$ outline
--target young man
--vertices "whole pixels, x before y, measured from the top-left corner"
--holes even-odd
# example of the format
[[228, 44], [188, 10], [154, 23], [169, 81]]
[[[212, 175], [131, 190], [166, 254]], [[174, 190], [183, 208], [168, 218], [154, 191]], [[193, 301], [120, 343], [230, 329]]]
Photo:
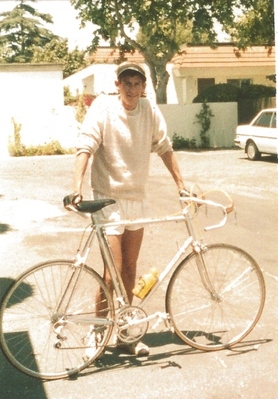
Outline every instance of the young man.
[[[184, 184], [167, 133], [165, 122], [158, 108], [150, 103], [148, 99], [143, 98], [146, 86], [146, 77], [144, 69], [140, 65], [133, 63], [123, 63], [116, 69], [117, 79], [115, 83], [118, 90], [118, 96], [101, 95], [91, 104], [81, 128], [81, 132], [78, 139], [74, 183], [75, 202], [78, 203], [82, 198], [82, 185], [84, 176], [90, 157], [93, 156], [91, 167], [91, 185], [93, 192], [93, 198], [113, 198], [117, 203], [101, 210], [106, 219], [113, 220], [130, 219], [144, 217], [144, 208], [145, 188], [148, 176], [150, 156], [151, 152], [156, 152], [161, 158], [174, 179], [179, 193], [184, 190]], [[132, 290], [135, 284], [136, 270], [136, 265], [143, 237], [143, 230], [142, 226], [137, 225], [126, 228], [119, 227], [111, 228], [106, 231], [116, 263], [121, 273], [130, 304], [132, 301]], [[139, 342], [128, 347], [129, 352], [138, 355], [147, 355], [150, 351], [144, 343]], [[108, 287], [112, 290], [111, 282], [105, 266], [104, 277]]]

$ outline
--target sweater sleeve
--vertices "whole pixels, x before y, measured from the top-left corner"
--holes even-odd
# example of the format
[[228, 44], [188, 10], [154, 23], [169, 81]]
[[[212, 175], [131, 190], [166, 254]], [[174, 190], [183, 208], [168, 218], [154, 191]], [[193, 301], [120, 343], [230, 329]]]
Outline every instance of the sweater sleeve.
[[156, 152], [159, 156], [163, 155], [165, 152], [169, 151], [173, 151], [172, 145], [170, 139], [167, 134], [167, 126], [164, 118], [161, 112], [157, 106], [153, 107], [154, 115], [153, 137], [152, 144], [152, 152]]
[[76, 145], [77, 150], [77, 154], [84, 152], [90, 153], [92, 155], [96, 152], [100, 145], [102, 141], [103, 126], [103, 122], [105, 115], [104, 99], [102, 97], [104, 96], [99, 96], [92, 104], [89, 109], [81, 126]]

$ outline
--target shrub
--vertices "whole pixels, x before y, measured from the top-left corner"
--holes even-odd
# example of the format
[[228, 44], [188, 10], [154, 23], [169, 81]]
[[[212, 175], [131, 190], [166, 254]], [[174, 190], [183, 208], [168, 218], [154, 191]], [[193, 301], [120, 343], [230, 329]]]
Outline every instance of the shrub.
[[65, 101], [65, 105], [69, 105], [74, 107], [75, 109], [75, 117], [78, 122], [81, 123], [84, 119], [87, 112], [88, 108], [92, 103], [96, 97], [97, 96], [95, 96], [91, 94], [85, 93], [74, 97], [70, 95], [70, 91], [69, 94], [65, 98], [64, 103]]
[[212, 86], [211, 86], [206, 89], [194, 98], [193, 103], [210, 102], [237, 102], [241, 99], [250, 99], [255, 100], [260, 98], [271, 97], [275, 97], [276, 93], [276, 89], [273, 87], [262, 85], [256, 85], [250, 84], [244, 85], [240, 88], [239, 88], [232, 84], [217, 84]]
[[32, 156], [55, 155], [60, 155], [73, 153], [76, 151], [73, 149], [66, 149], [62, 147], [58, 141], [52, 141], [43, 145], [33, 146], [26, 147], [26, 146], [21, 145], [21, 147], [16, 147], [14, 144], [10, 143], [9, 148], [9, 152], [10, 156], [18, 157], [19, 156]]
[[21, 142], [21, 135], [20, 133], [22, 125], [17, 123], [13, 117], [11, 120], [13, 124], [13, 140], [9, 138], [8, 149], [10, 155], [13, 156], [20, 156], [25, 155], [26, 148], [25, 147]]
[[175, 150], [188, 149], [192, 149], [196, 148], [196, 139], [194, 138], [190, 140], [187, 138], [185, 138], [174, 133], [172, 139], [172, 143], [174, 151]]
[[48, 155], [59, 155], [72, 153], [76, 150], [73, 149], [64, 149], [59, 142], [54, 140], [50, 142], [43, 145], [33, 146], [26, 147], [23, 143], [22, 145], [20, 132], [21, 128], [21, 124], [17, 124], [13, 117], [12, 120], [14, 127], [14, 136], [12, 141], [10, 138], [8, 149], [10, 156], [18, 157], [19, 156], [25, 156]]
[[238, 101], [240, 89], [235, 86], [231, 84], [217, 84], [207, 88], [198, 95], [198, 96], [194, 98], [193, 103], [216, 102], [236, 102]]
[[27, 156], [46, 155], [60, 155], [68, 153], [68, 150], [63, 149], [58, 141], [54, 140], [50, 142], [43, 145], [34, 146], [26, 147], [25, 154]]
[[240, 93], [240, 99], [257, 99], [269, 97], [275, 97], [276, 95], [276, 89], [273, 87], [262, 85], [245, 85], [241, 88]]
[[207, 135], [210, 128], [211, 122], [211, 118], [214, 116], [209, 106], [205, 101], [202, 105], [202, 108], [198, 114], [196, 114], [197, 122], [198, 123], [200, 124], [201, 128], [200, 134], [201, 142], [201, 147], [204, 148], [209, 148], [210, 144], [210, 139], [209, 135]]
[[71, 105], [72, 103], [76, 103], [76, 96], [74, 96], [71, 94], [69, 86], [65, 86], [64, 89], [64, 105]]

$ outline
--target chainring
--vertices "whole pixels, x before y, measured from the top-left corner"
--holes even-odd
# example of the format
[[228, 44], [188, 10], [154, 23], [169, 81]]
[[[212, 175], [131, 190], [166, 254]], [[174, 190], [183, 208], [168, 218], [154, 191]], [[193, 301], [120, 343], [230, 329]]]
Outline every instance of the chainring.
[[148, 329], [149, 324], [148, 321], [143, 321], [147, 316], [144, 310], [138, 307], [134, 306], [126, 306], [119, 309], [116, 313], [116, 323], [115, 321], [116, 329], [116, 333], [119, 340], [126, 343], [132, 343], [136, 342], [142, 338], [145, 334]]

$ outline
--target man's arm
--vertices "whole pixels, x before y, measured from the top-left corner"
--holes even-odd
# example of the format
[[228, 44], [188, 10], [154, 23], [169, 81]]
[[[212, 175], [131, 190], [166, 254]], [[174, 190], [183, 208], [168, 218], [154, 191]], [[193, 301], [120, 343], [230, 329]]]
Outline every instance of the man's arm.
[[161, 155], [161, 157], [165, 165], [171, 174], [178, 188], [179, 193], [183, 190], [187, 191], [184, 184], [180, 171], [175, 155], [173, 151], [168, 151]]
[[73, 187], [74, 193], [79, 194], [80, 196], [80, 200], [78, 197], [76, 202], [79, 202], [81, 199], [82, 191], [82, 187], [84, 176], [86, 171], [90, 156], [90, 154], [86, 152], [80, 152], [76, 157], [75, 165], [74, 178]]

